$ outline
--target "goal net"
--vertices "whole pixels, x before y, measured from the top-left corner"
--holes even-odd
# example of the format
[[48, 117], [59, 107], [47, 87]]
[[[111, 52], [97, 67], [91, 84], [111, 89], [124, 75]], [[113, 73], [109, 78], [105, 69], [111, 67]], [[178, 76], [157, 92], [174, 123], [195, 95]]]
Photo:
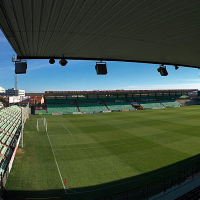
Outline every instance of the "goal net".
[[46, 118], [39, 118], [37, 119], [37, 123], [36, 127], [38, 131], [47, 131], [47, 122]]

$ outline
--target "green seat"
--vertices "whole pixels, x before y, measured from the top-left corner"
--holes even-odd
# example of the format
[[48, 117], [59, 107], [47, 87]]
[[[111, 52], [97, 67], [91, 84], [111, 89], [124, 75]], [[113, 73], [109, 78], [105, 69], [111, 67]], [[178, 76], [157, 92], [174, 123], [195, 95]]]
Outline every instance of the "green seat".
[[165, 101], [159, 101], [166, 107], [179, 107], [182, 105], [180, 103], [174, 100], [167, 100]]
[[68, 104], [64, 105], [47, 105], [47, 109], [48, 113], [52, 114], [53, 113], [61, 113], [66, 114], [76, 112], [78, 112], [77, 106], [75, 105]]
[[145, 109], [152, 109], [165, 108], [162, 104], [157, 101], [148, 101], [144, 102], [139, 102], [140, 105]]
[[114, 103], [107, 103], [106, 101], [106, 104], [110, 110], [135, 110], [135, 108], [129, 103], [116, 103], [118, 102]]
[[108, 111], [108, 110], [104, 104], [80, 104], [78, 105], [81, 112], [97, 112], [104, 111]]

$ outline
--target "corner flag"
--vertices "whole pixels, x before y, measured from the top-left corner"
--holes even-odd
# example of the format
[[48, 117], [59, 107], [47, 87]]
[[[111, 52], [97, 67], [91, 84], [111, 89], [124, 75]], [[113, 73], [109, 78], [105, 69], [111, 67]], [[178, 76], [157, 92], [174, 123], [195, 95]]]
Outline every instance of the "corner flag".
[[65, 186], [66, 184], [66, 179], [65, 177], [64, 184]]

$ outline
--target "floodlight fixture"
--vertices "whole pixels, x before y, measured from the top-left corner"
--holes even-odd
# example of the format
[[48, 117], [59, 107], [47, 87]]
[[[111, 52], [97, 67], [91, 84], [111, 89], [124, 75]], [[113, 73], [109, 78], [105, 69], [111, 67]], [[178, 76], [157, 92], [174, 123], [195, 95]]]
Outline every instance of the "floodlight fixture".
[[177, 70], [179, 69], [178, 65], [174, 65], [176, 71]]
[[54, 58], [50, 58], [49, 62], [50, 64], [54, 64], [55, 63], [55, 59]]
[[107, 73], [107, 71], [106, 62], [99, 61], [101, 62], [96, 62], [95, 68], [97, 75], [106, 75]]
[[167, 70], [166, 69], [166, 65], [165, 67], [162, 63], [159, 68], [157, 70], [160, 74], [162, 76], [167, 76], [168, 74]]
[[63, 58], [63, 60], [62, 58], [59, 62], [61, 66], [66, 66], [68, 62], [68, 61]]
[[18, 58], [14, 55], [13, 54], [12, 61], [13, 62], [21, 62], [21, 59], [16, 59]]

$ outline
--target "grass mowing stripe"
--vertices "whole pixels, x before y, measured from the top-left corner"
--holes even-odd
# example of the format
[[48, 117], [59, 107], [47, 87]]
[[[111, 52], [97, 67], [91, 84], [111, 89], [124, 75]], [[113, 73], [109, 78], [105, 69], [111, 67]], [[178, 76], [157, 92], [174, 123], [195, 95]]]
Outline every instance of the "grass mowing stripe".
[[66, 129], [67, 131], [68, 129], [68, 131], [72, 136], [72, 134], [67, 127], [66, 127], [61, 123]]
[[53, 150], [59, 151], [63, 151], [78, 150], [82, 150], [91, 149], [102, 148], [115, 146], [119, 146], [124, 145], [131, 144], [134, 142], [130, 141], [132, 142], [120, 143], [115, 144], [100, 146], [94, 146], [90, 147], [78, 148], [74, 148], [68, 149], [70, 148], [66, 149], [55, 149]]
[[47, 137], [48, 137], [51, 148], [54, 158], [58, 171], [60, 176], [61, 182], [62, 182], [65, 193], [67, 194], [67, 192], [62, 178], [58, 164], [53, 150], [51, 142], [47, 131]]
[[[199, 122], [200, 106], [194, 106], [190, 107], [185, 107], [169, 109], [132, 112], [84, 115], [45, 116], [49, 122], [48, 138], [44, 132], [39, 133], [35, 128], [35, 123], [37, 116], [32, 115], [25, 125], [25, 154], [17, 154], [15, 162], [7, 183], [6, 187], [13, 196], [18, 197], [35, 197], [40, 197], [58, 196], [62, 199], [71, 200], [75, 200], [79, 199], [84, 200], [93, 199], [122, 191], [145, 184], [177, 171], [192, 161], [200, 157], [200, 151], [198, 147], [200, 145]], [[52, 149], [49, 147], [51, 142], [59, 168], [61, 175], [67, 178], [67, 196], [63, 190], [55, 166], [55, 162], [52, 158]], [[73, 133], [73, 137], [67, 135], [66, 131], [62, 128], [64, 124]], [[34, 177], [29, 178], [30, 173]], [[47, 159], [50, 155], [51, 159]], [[63, 125], [60, 126], [61, 121]]]

